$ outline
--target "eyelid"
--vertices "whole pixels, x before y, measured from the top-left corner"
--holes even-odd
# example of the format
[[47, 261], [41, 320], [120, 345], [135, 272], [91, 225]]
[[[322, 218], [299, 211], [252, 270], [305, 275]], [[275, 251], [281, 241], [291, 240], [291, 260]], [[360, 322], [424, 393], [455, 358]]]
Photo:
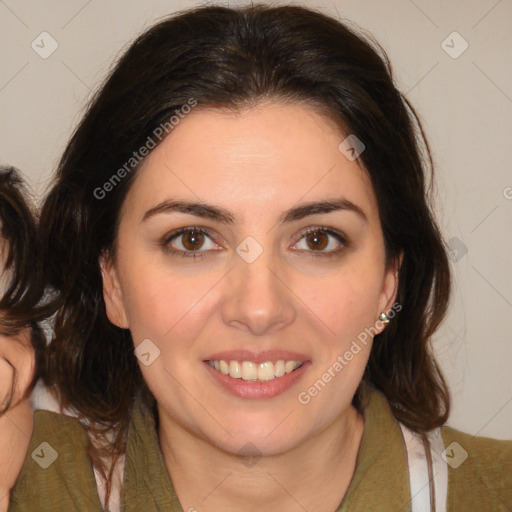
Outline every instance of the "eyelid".
[[305, 236], [313, 232], [320, 231], [334, 236], [344, 243], [348, 243], [347, 236], [342, 232], [334, 228], [329, 226], [319, 225], [314, 225], [310, 227], [304, 228], [301, 232], [299, 240], [300, 240]]
[[170, 240], [180, 235], [193, 231], [208, 235], [211, 239], [213, 236], [213, 232], [210, 228], [192, 225], [193, 226], [188, 226], [176, 229], [165, 235], [163, 239]]

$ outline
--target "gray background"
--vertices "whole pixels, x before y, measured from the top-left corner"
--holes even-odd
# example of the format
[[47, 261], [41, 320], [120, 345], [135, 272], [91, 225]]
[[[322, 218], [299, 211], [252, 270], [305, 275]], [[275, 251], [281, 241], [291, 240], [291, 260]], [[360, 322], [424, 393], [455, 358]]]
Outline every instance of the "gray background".
[[[372, 33], [390, 55], [398, 87], [408, 95], [423, 121], [435, 157], [437, 190], [436, 209], [440, 227], [453, 249], [451, 260], [456, 287], [448, 318], [432, 344], [453, 392], [453, 408], [448, 424], [472, 434], [512, 439], [512, 267], [511, 263], [512, 175], [510, 164], [512, 149], [512, 0], [351, 0], [298, 2], [350, 21]], [[94, 89], [129, 42], [144, 29], [169, 13], [200, 4], [191, 1], [81, 0], [0, 0], [1, 67], [0, 72], [0, 163], [18, 166], [37, 195], [41, 197], [68, 139]], [[33, 41], [47, 52], [51, 41], [40, 33], [48, 32], [59, 47], [45, 60], [31, 46]], [[223, 5], [239, 5], [247, 2], [227, 2]], [[453, 59], [463, 49], [466, 41], [469, 48]], [[450, 35], [455, 31], [464, 39]]]

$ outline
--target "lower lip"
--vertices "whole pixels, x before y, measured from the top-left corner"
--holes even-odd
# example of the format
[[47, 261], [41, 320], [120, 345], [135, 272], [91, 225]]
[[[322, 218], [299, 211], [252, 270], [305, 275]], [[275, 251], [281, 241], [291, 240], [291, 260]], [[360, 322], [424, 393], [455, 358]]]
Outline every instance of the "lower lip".
[[261, 399], [272, 398], [281, 394], [288, 390], [292, 385], [300, 379], [311, 363], [308, 361], [303, 363], [301, 367], [281, 377], [266, 382], [250, 381], [245, 381], [240, 378], [233, 378], [228, 375], [223, 374], [214, 368], [207, 362], [203, 362], [209, 372], [218, 383], [231, 393], [236, 396], [246, 399]]

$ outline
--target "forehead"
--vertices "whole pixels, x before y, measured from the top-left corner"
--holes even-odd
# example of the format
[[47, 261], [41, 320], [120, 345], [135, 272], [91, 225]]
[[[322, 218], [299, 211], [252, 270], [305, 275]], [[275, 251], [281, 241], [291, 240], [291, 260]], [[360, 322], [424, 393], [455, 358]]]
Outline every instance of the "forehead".
[[252, 208], [278, 212], [297, 202], [324, 199], [328, 197], [343, 197], [363, 207], [370, 217], [376, 213], [376, 201], [368, 173], [354, 161], [349, 161], [337, 147], [346, 136], [334, 122], [311, 107], [303, 104], [266, 103], [241, 111], [197, 107], [184, 117], [146, 159], [139, 171], [125, 202], [130, 204], [130, 210], [149, 208], [171, 196], [192, 200], [211, 200], [240, 211]]

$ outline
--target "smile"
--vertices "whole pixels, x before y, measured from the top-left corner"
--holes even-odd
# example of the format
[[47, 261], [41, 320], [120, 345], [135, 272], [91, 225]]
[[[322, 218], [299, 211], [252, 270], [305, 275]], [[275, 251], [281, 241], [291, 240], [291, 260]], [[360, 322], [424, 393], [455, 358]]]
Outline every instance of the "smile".
[[224, 375], [228, 375], [235, 379], [240, 379], [244, 381], [253, 381], [266, 382], [278, 379], [294, 371], [302, 366], [303, 362], [299, 361], [291, 360], [286, 361], [281, 359], [274, 362], [270, 361], [259, 363], [255, 363], [251, 361], [239, 361], [233, 360], [229, 361], [221, 360], [211, 360], [207, 363], [213, 368]]

